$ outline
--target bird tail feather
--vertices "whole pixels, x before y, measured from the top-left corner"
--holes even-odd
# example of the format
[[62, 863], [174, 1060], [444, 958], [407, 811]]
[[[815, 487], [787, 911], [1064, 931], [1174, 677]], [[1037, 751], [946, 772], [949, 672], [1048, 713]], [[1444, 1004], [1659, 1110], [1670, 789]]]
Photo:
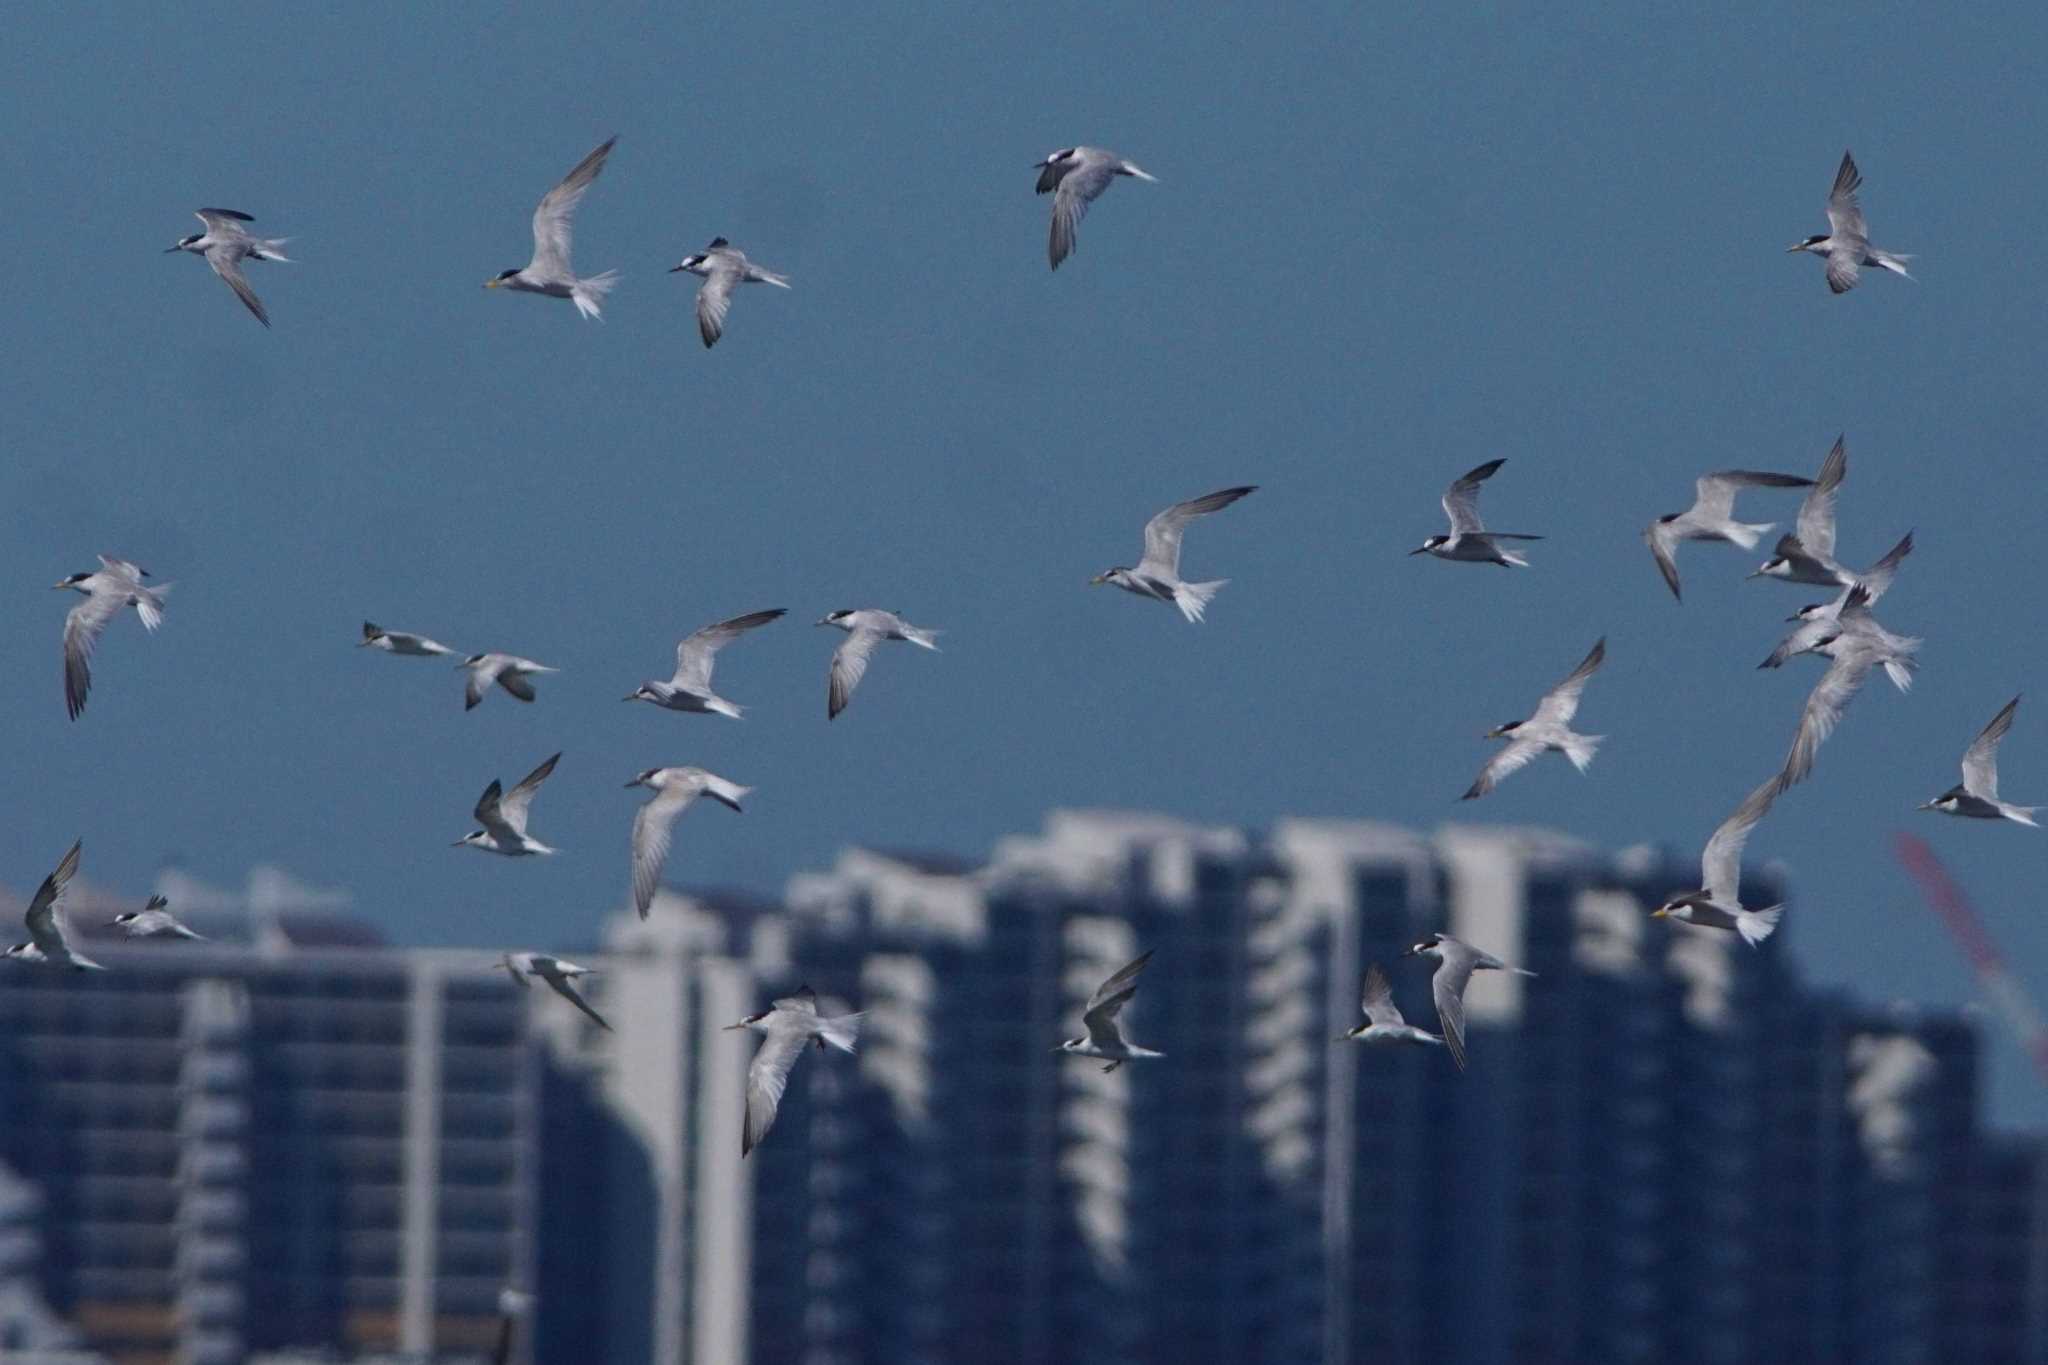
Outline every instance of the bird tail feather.
[[1775, 528], [1776, 523], [1737, 523], [1729, 524], [1726, 534], [1729, 540], [1745, 551], [1753, 550], [1760, 542], [1762, 538]]
[[742, 809], [742, 803], [752, 792], [755, 788], [738, 784], [716, 776], [707, 774], [705, 782], [705, 791], [715, 799], [737, 811]]
[[905, 639], [909, 642], [934, 651], [938, 651], [937, 636], [943, 632], [938, 628], [926, 628], [905, 626], [904, 631]]
[[751, 278], [758, 282], [766, 283], [787, 289], [791, 287], [787, 276], [756, 267], [752, 271]]
[[582, 317], [601, 320], [601, 306], [604, 299], [615, 286], [620, 277], [617, 271], [608, 270], [598, 275], [576, 279], [571, 291], [572, 300]]
[[1776, 929], [1783, 912], [1783, 905], [1775, 905], [1764, 909], [1738, 912], [1735, 917], [1737, 931], [1743, 940], [1754, 947], [1771, 936]]
[[1910, 275], [1905, 264], [1914, 258], [1912, 254], [1896, 253], [1873, 249], [1872, 258], [1879, 266], [1910, 280], [1914, 278]]
[[1499, 551], [1503, 562], [1506, 566], [1518, 567], [1530, 567], [1529, 561], [1520, 553], [1503, 549]]
[[146, 629], [153, 632], [163, 623], [164, 598], [175, 585], [171, 582], [138, 591], [135, 605], [138, 615]]
[[2010, 819], [2030, 827], [2039, 828], [2037, 821], [2033, 817], [2042, 807], [2007, 806], [2005, 812]]
[[291, 238], [278, 238], [276, 239], [259, 239], [251, 254], [260, 260], [284, 263], [295, 263], [285, 255], [280, 250]]
[[1567, 734], [1563, 744], [1565, 755], [1580, 773], [1586, 772], [1605, 736], [1599, 735]]
[[843, 1016], [821, 1020], [819, 1036], [830, 1045], [850, 1054], [855, 1052], [855, 1044], [859, 1029], [859, 1022], [864, 1016], [864, 1011]]
[[1175, 603], [1189, 623], [1199, 623], [1203, 621], [1206, 607], [1220, 589], [1228, 583], [1228, 579], [1203, 582], [1181, 584], [1174, 594]]

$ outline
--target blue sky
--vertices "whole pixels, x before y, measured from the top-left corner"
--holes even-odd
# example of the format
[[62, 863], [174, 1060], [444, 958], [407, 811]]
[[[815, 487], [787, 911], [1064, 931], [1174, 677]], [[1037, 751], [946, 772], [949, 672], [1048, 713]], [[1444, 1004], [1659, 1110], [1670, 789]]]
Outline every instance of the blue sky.
[[[0, 167], [19, 193], [0, 235], [14, 266], [0, 477], [0, 616], [14, 689], [1, 715], [0, 879], [25, 890], [82, 834], [92, 878], [139, 890], [167, 859], [226, 883], [260, 860], [343, 886], [401, 941], [534, 946], [584, 943], [625, 892], [633, 772], [694, 761], [761, 790], [744, 817], [707, 805], [678, 827], [672, 878], [772, 888], [851, 841], [977, 851], [1056, 804], [1120, 804], [1255, 825], [1286, 813], [1549, 823], [1607, 846], [1657, 840], [1690, 851], [1779, 759], [1818, 666], [1754, 672], [1805, 591], [1741, 579], [1753, 560], [1723, 546], [1686, 548], [1687, 603], [1673, 605], [1637, 537], [1712, 467], [1814, 470], [1838, 430], [1850, 437], [1841, 548], [1866, 562], [1914, 527], [1920, 544], [1884, 612], [1929, 644], [1911, 697], [1873, 686], [1750, 850], [1788, 863], [1799, 895], [1785, 933], [1808, 971], [1875, 997], [1965, 1001], [1969, 974], [1888, 853], [1901, 825], [1932, 837], [2028, 980], [2048, 962], [2034, 895], [2048, 850], [2039, 834], [1914, 815], [2004, 699], [2041, 682], [2043, 607], [2010, 570], [2042, 523], [2042, 309], [2019, 254], [2048, 209], [2048, 173], [2011, 153], [2044, 124], [2039, 11], [1989, 8], [1854, 24], [1794, 6], [1742, 22], [1608, 4], [1575, 14], [1290, 8], [1285, 19], [1054, 6], [960, 11], [728, 7], [618, 16], [349, 7], [223, 23], [214, 8], [17, 13], [0, 67]], [[62, 715], [55, 581], [107, 549], [179, 582], [161, 635], [116, 623], [83, 722]], [[1525, 708], [1605, 633], [1611, 652], [1580, 719], [1610, 739], [1588, 778], [1546, 759], [1473, 810], [1452, 804], [1488, 751], [1479, 732]], [[528, 256], [535, 199], [609, 133], [621, 141], [578, 221], [576, 263], [625, 274], [599, 326], [560, 303], [479, 288]], [[1201, 627], [1087, 579], [1135, 556], [1142, 521], [1166, 502], [1243, 481], [1263, 490], [1189, 535], [1188, 573], [1232, 579]], [[1874, 239], [1918, 256], [1918, 285], [1883, 277], [1840, 299], [1785, 245], [1824, 227], [1824, 193], [1845, 145], [1860, 159]], [[697, 624], [768, 605], [792, 614], [723, 657], [721, 689], [750, 708], [743, 724], [619, 703]], [[1411, 559], [1450, 477], [1496, 455], [1509, 461], [1484, 496], [1496, 525], [1546, 533], [1526, 574]], [[452, 669], [352, 649], [362, 618], [562, 665], [530, 708], [500, 695], [466, 716]], [[1079, 254], [1049, 275], [1032, 161], [1078, 140], [1117, 148], [1162, 181], [1117, 184], [1083, 224]], [[886, 649], [845, 717], [824, 721], [825, 611], [869, 604], [946, 629], [943, 654]], [[299, 261], [249, 270], [277, 325], [259, 328], [195, 258], [162, 255], [204, 203], [245, 209]], [[565, 751], [533, 822], [562, 858], [511, 862], [452, 848], [479, 789]], [[699, 345], [677, 259], [722, 233], [796, 285], [741, 294], [715, 352]], [[2010, 795], [2048, 797], [2048, 695], [2023, 706], [2003, 757]], [[2042, 1093], [1996, 1025], [1998, 1113], [2048, 1119]], [[1746, 515], [1791, 517], [1795, 500], [1756, 498]]]

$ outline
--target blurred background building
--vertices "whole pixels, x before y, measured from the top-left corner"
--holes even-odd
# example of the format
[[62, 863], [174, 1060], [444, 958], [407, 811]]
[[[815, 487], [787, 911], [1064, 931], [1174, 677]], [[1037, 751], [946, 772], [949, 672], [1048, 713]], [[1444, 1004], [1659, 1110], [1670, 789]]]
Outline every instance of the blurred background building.
[[[0, 978], [0, 1359], [218, 1365], [249, 1360], [477, 1360], [491, 1348], [500, 1286], [530, 1288], [540, 1303], [514, 1358], [553, 1365], [1328, 1361], [2048, 1361], [2048, 1193], [2041, 1140], [1982, 1128], [1974, 1024], [1807, 987], [1780, 950], [1801, 915], [1762, 949], [1645, 915], [1698, 869], [1641, 849], [1609, 855], [1541, 831], [1289, 820], [1257, 835], [1133, 813], [1054, 812], [1041, 833], [1004, 841], [985, 862], [866, 849], [792, 881], [779, 904], [741, 894], [664, 892], [647, 922], [622, 913], [584, 961], [602, 972], [587, 992], [619, 1029], [605, 1034], [544, 989], [519, 992], [482, 952], [388, 949], [339, 908], [193, 911], [212, 944], [91, 945], [110, 972], [76, 977], [9, 964]], [[1399, 954], [1438, 927], [1539, 972], [1535, 980], [1480, 975], [1467, 993], [1472, 1069], [1460, 1076], [1442, 1051], [1341, 1045], [1367, 964], [1385, 964], [1411, 1021], [1434, 1025], [1425, 969]], [[860, 1055], [812, 1054], [799, 1061], [774, 1132], [744, 1163], [737, 1148], [753, 1037], [723, 1027], [806, 982], [833, 1008], [865, 1009]], [[1053, 1052], [1102, 978], [1146, 948], [1156, 954], [1124, 1019], [1132, 1037], [1169, 1055], [1115, 1070]], [[90, 887], [73, 887], [71, 925], [104, 920]], [[1764, 868], [1748, 884], [1759, 899], [1786, 892]]]

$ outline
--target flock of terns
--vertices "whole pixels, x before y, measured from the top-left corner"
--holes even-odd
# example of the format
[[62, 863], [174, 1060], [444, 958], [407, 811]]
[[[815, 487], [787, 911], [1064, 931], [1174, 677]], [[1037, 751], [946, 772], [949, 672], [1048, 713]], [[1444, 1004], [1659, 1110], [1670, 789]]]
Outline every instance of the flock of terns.
[[[1703, 848], [1700, 887], [1671, 898], [1652, 914], [1736, 933], [1753, 946], [1774, 932], [1783, 907], [1745, 908], [1739, 894], [1741, 851], [1778, 796], [1810, 776], [1818, 752], [1873, 669], [1882, 669], [1901, 692], [1911, 686], [1920, 640], [1892, 633], [1872, 614], [1914, 546], [1911, 533], [1862, 571], [1836, 557], [1836, 501], [1847, 472], [1846, 443], [1838, 440], [1814, 477], [1739, 469], [1701, 475], [1691, 508], [1655, 520], [1643, 536], [1674, 600], [1682, 598], [1677, 553], [1685, 542], [1719, 541], [1752, 551], [1775, 525], [1736, 520], [1736, 498], [1752, 491], [1805, 489], [1795, 526], [1751, 576], [1828, 589], [1832, 596], [1787, 618], [1795, 627], [1760, 666], [1773, 669], [1807, 653], [1829, 661], [1806, 701], [1783, 765], [1746, 796]], [[1462, 993], [1475, 970], [1533, 974], [1440, 932], [1406, 951], [1435, 963], [1431, 986], [1441, 1034], [1405, 1023], [1377, 962], [1365, 973], [1361, 1024], [1341, 1036], [1364, 1043], [1444, 1046], [1460, 1069], [1466, 1065]], [[767, 1136], [793, 1066], [808, 1046], [853, 1052], [861, 1015], [825, 1016], [808, 986], [727, 1027], [764, 1035], [749, 1072], [742, 1156]], [[598, 318], [617, 272], [580, 277], [571, 264], [571, 219], [617, 141], [608, 138], [543, 197], [533, 216], [533, 258], [490, 279], [486, 286], [570, 300], [584, 318]], [[86, 708], [93, 646], [114, 619], [131, 608], [148, 632], [161, 626], [169, 587], [132, 562], [103, 555], [98, 569], [74, 574], [54, 586], [84, 595], [64, 620], [63, 667], [66, 710], [75, 721]], [[1475, 800], [1545, 753], [1559, 753], [1584, 773], [1603, 738], [1572, 730], [1583, 692], [1606, 658], [1605, 638], [1523, 718], [1486, 732], [1503, 743], [1463, 795]], [[1222, 511], [1257, 490], [1245, 484], [1173, 504], [1146, 523], [1139, 563], [1107, 569], [1092, 579], [1174, 607], [1196, 624], [1227, 580], [1187, 581], [1179, 571], [1183, 536], [1195, 519]], [[678, 818], [703, 795], [738, 811], [751, 789], [695, 766], [648, 768], [625, 785], [653, 793], [635, 816], [630, 842], [634, 907], [647, 917]], [[744, 708], [713, 690], [714, 662], [725, 647], [787, 614], [772, 608], [706, 625], [678, 643], [672, 676], [644, 682], [624, 698], [683, 713], [741, 718]], [[1076, 249], [1076, 229], [1089, 207], [1117, 178], [1156, 179], [1133, 163], [1099, 148], [1076, 145], [1038, 161], [1037, 192], [1053, 194], [1048, 252], [1054, 270]], [[1453, 481], [1441, 500], [1450, 527], [1410, 552], [1452, 562], [1525, 569], [1535, 535], [1489, 530], [1479, 514], [1480, 491], [1505, 463], [1494, 458]], [[1851, 290], [1866, 266], [1906, 276], [1907, 257], [1872, 246], [1857, 195], [1862, 177], [1846, 152], [1828, 198], [1829, 234], [1807, 237], [1788, 249], [1823, 256], [1829, 289]], [[364, 623], [359, 646], [397, 656], [459, 658], [467, 709], [481, 704], [494, 685], [524, 703], [536, 701], [535, 679], [557, 670], [504, 651], [465, 655], [429, 637]], [[897, 641], [936, 651], [938, 630], [913, 625], [892, 610], [838, 609], [815, 623], [846, 632], [828, 667], [827, 719], [846, 710], [879, 645]], [[1979, 734], [1962, 759], [1962, 781], [1920, 808], [1956, 816], [2035, 825], [2033, 809], [2000, 798], [1995, 755], [2019, 704], [2015, 696]], [[239, 210], [200, 209], [204, 229], [169, 249], [200, 255], [266, 328], [270, 317], [241, 270], [246, 261], [282, 262], [285, 239], [255, 238]], [[555, 853], [528, 830], [534, 801], [561, 756], [553, 755], [508, 790], [492, 780], [473, 810], [478, 827], [455, 844], [509, 857]], [[1103, 1060], [1105, 1070], [1165, 1054], [1130, 1042], [1119, 1019], [1152, 955], [1149, 951], [1104, 980], [1083, 1009], [1084, 1033], [1054, 1050]], [[720, 340], [735, 290], [748, 282], [790, 287], [720, 236], [672, 269], [702, 278], [695, 309], [704, 346]], [[11, 959], [84, 970], [101, 969], [69, 944], [57, 905], [80, 860], [75, 843], [35, 895], [25, 916], [31, 941], [6, 950]], [[521, 987], [538, 978], [604, 1030], [612, 1028], [575, 988], [588, 969], [545, 953], [507, 952], [498, 962]], [[130, 935], [199, 939], [157, 898], [113, 921]]]

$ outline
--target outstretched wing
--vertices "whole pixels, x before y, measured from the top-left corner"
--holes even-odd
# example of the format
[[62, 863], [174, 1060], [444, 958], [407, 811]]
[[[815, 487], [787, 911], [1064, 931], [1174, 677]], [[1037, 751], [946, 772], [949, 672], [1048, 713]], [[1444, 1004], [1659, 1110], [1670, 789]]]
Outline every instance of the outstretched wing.
[[32, 899], [25, 916], [26, 925], [31, 941], [47, 958], [61, 959], [70, 953], [62, 928], [56, 917], [57, 904], [77, 869], [82, 849], [81, 840], [74, 842], [55, 869], [44, 880]]
[[831, 661], [828, 691], [828, 720], [834, 718], [846, 708], [853, 692], [863, 677], [873, 651], [884, 637], [880, 631], [864, 627], [850, 632], [834, 653]]
[[1809, 486], [1814, 481], [1803, 477], [1769, 472], [1745, 470], [1726, 470], [1708, 473], [1696, 480], [1696, 496], [1695, 511], [1718, 520], [1732, 517], [1735, 497], [1740, 488], [1748, 486], [1789, 488]]
[[1664, 522], [1657, 522], [1648, 527], [1644, 535], [1660, 573], [1676, 600], [1682, 601], [1679, 573], [1675, 558], [1675, 537]]
[[1221, 490], [1173, 505], [1152, 517], [1144, 527], [1145, 551], [1138, 568], [1140, 572], [1162, 573], [1169, 577], [1178, 577], [1181, 542], [1187, 524], [1196, 517], [1213, 513], [1256, 491], [1256, 486], [1238, 486]]
[[807, 1035], [793, 1031], [778, 1031], [767, 1034], [749, 1069], [746, 1110], [742, 1138], [743, 1159], [764, 1138], [774, 1123], [790, 1072], [809, 1040]]
[[1817, 752], [1828, 737], [1884, 652], [1876, 642], [1851, 640], [1846, 634], [1837, 638], [1835, 657], [1806, 700], [1795, 736], [1779, 780], [1783, 786], [1795, 785], [1810, 776]]
[[722, 263], [715, 264], [704, 278], [697, 295], [695, 307], [702, 342], [709, 349], [720, 339], [733, 292], [740, 280], [738, 271]]
[[582, 197], [597, 177], [616, 140], [616, 136], [608, 139], [589, 154], [542, 198], [531, 220], [535, 245], [532, 268], [539, 272], [571, 276], [572, 219]]
[[1963, 784], [1966, 792], [1990, 802], [1998, 800], [1998, 779], [1996, 765], [1996, 750], [2011, 727], [2020, 696], [2015, 696], [1984, 728], [1969, 747], [1962, 759]]
[[1468, 789], [1461, 796], [1460, 800], [1474, 800], [1489, 794], [1501, 781], [1526, 766], [1542, 753], [1544, 744], [1532, 739], [1519, 739], [1508, 742], [1490, 758]]
[[[1828, 197], [1827, 212], [1832, 234], [1838, 239], [1845, 237], [1854, 238], [1860, 244], [1867, 239], [1867, 227], [1858, 196], [1862, 178], [1850, 152], [1846, 149]], [[1832, 259], [1830, 265], [1830, 284], [1834, 283]], [[1854, 284], [1854, 273], [1852, 269], [1850, 283]]]
[[1361, 1009], [1370, 1025], [1401, 1025], [1406, 1022], [1392, 999], [1390, 983], [1380, 965], [1375, 963], [1369, 967], [1363, 982]]
[[1531, 719], [1533, 723], [1567, 724], [1575, 715], [1586, 684], [1604, 662], [1605, 644], [1603, 636], [1572, 672], [1544, 696]]
[[1083, 1022], [1092, 1040], [1099, 1045], [1121, 1045], [1122, 1039], [1116, 1020], [1123, 1007], [1135, 994], [1137, 978], [1149, 961], [1153, 950], [1149, 950], [1117, 971], [1097, 988], [1083, 1012]]
[[1432, 977], [1432, 994], [1446, 1046], [1461, 1072], [1466, 1067], [1465, 1028], [1462, 993], [1475, 967], [1475, 959], [1469, 954], [1447, 953]]
[[90, 594], [67, 613], [63, 635], [63, 656], [66, 706], [71, 719], [76, 720], [85, 707], [91, 683], [90, 662], [98, 640], [108, 624], [126, 603], [120, 594], [102, 591]]
[[1449, 520], [1452, 536], [1470, 534], [1484, 529], [1478, 510], [1478, 497], [1481, 485], [1505, 463], [1504, 458], [1498, 458], [1476, 467], [1452, 483], [1442, 498], [1442, 506]]
[[240, 267], [241, 251], [214, 245], [203, 254], [214, 271], [231, 289], [252, 314], [266, 327], [271, 326], [266, 309], [245, 278]]
[[1739, 893], [1741, 855], [1752, 830], [1769, 810], [1782, 788], [1779, 778], [1774, 776], [1757, 787], [1714, 832], [1702, 853], [1702, 882], [1709, 899], [1721, 907], [1732, 910], [1740, 906]]
[[524, 834], [528, 821], [528, 811], [540, 786], [552, 772], [561, 756], [559, 752], [545, 761], [525, 777], [499, 800], [499, 809], [504, 820], [520, 834]]
[[543, 977], [552, 990], [572, 1003], [576, 1008], [606, 1031], [612, 1031], [611, 1026], [577, 991], [569, 979], [557, 972]]
[[1054, 191], [1048, 250], [1051, 267], [1055, 270], [1074, 249], [1076, 240], [1075, 233], [1091, 202], [1100, 195], [1115, 176], [1114, 166], [1105, 160], [1089, 159], [1063, 173]]
[[1836, 507], [1839, 488], [1846, 474], [1846, 449], [1844, 436], [1839, 436], [1825, 459], [1818, 476], [1804, 498], [1797, 518], [1796, 536], [1813, 556], [1825, 559], [1833, 557], [1836, 537]]
[[640, 917], [646, 919], [660, 880], [670, 846], [674, 821], [696, 798], [699, 789], [688, 785], [673, 785], [663, 789], [636, 813], [632, 836], [632, 876], [635, 905]]
[[671, 680], [673, 686], [699, 693], [709, 690], [716, 654], [743, 633], [774, 621], [785, 614], [786, 609], [773, 609], [749, 613], [700, 628], [677, 645], [675, 672]]

